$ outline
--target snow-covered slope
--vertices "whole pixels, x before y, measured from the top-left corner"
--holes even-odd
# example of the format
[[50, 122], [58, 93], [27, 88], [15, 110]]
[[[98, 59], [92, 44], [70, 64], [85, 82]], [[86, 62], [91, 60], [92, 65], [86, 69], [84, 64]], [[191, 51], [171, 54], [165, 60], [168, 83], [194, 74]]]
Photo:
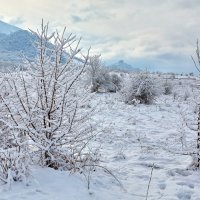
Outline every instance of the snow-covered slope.
[[4, 22], [0, 20], [0, 33], [3, 34], [7, 34], [7, 35], [20, 30], [21, 29], [17, 27]]
[[19, 30], [15, 32], [5, 36], [1, 38], [0, 36], [0, 52], [21, 52], [25, 53], [25, 55], [29, 57], [33, 57], [35, 54], [35, 48], [33, 47], [33, 43], [35, 38], [30, 32], [23, 30]]
[[12, 33], [8, 35], [4, 34], [0, 34], [0, 72], [4, 72], [13, 71], [13, 66], [16, 66], [21, 62], [22, 54], [30, 59], [34, 58], [36, 54], [36, 50], [33, 44], [35, 39], [35, 38], [30, 32], [23, 30], [19, 30], [17, 31]]

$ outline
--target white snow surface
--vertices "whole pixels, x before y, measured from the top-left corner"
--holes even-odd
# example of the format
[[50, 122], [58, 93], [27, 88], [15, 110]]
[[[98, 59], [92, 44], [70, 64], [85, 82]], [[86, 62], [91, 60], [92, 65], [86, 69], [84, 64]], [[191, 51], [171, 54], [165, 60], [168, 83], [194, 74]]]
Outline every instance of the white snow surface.
[[[99, 102], [99, 111], [93, 116], [93, 120], [99, 124], [98, 131], [102, 130], [93, 145], [100, 146], [100, 150], [102, 163], [100, 164], [110, 170], [119, 179], [123, 186], [122, 188], [115, 179], [107, 173], [100, 169], [92, 173], [89, 191], [87, 188], [87, 182], [85, 178], [82, 174], [70, 174], [64, 171], [58, 171], [48, 168], [32, 167], [32, 176], [27, 183], [14, 183], [10, 186], [6, 185], [0, 185], [0, 200], [19, 200], [23, 199], [32, 200], [117, 200], [145, 200], [145, 196], [147, 191], [152, 165], [155, 164], [149, 190], [149, 195], [148, 200], [200, 200], [200, 171], [196, 170], [188, 170], [187, 168], [192, 162], [191, 156], [181, 154], [182, 149], [186, 152], [189, 148], [191, 144], [195, 144], [196, 133], [184, 128], [184, 118], [192, 113], [186, 110], [191, 101], [180, 101], [181, 95], [178, 100], [174, 100], [172, 95], [159, 97], [153, 105], [127, 105], [119, 100], [118, 94], [108, 94], [95, 94], [94, 99], [90, 100], [94, 103]], [[180, 86], [182, 89], [186, 86]]]

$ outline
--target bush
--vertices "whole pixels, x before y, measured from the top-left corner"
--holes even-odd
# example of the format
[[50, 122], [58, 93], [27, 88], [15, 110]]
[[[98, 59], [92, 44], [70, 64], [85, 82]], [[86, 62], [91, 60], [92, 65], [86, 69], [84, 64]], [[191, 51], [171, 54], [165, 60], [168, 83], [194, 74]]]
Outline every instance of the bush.
[[4, 182], [5, 183], [10, 183], [14, 181], [26, 181], [26, 180], [29, 175], [29, 163], [26, 161], [28, 160], [25, 154], [21, 152], [15, 148], [9, 148], [5, 150], [5, 149], [0, 148], [0, 181]]
[[171, 83], [170, 83], [166, 80], [164, 84], [163, 83], [164, 93], [165, 95], [169, 95], [172, 94], [172, 88], [173, 90], [172, 85]]
[[112, 74], [110, 75], [111, 79], [111, 82], [115, 85], [116, 89], [116, 91], [120, 90], [122, 86], [122, 81], [121, 77], [117, 74]]
[[90, 84], [90, 88], [91, 92], [115, 92], [121, 88], [121, 81], [120, 77], [116, 74], [114, 74], [110, 73], [108, 69], [103, 65], [100, 59], [100, 56], [96, 55], [89, 58], [89, 64], [87, 70], [88, 77]]
[[24, 139], [19, 130], [14, 130], [5, 124], [2, 119], [2, 121], [0, 121], [0, 141], [1, 145], [0, 150], [0, 181], [6, 183], [10, 183], [14, 181], [25, 181], [29, 174], [29, 159], [27, 146]]
[[126, 82], [125, 82], [122, 91], [121, 89], [121, 94], [125, 102], [125, 103], [130, 104], [142, 103], [143, 104], [151, 104], [157, 95], [159, 95], [159, 91], [154, 78], [148, 73], [140, 73], [142, 74], [137, 74], [137, 75]]

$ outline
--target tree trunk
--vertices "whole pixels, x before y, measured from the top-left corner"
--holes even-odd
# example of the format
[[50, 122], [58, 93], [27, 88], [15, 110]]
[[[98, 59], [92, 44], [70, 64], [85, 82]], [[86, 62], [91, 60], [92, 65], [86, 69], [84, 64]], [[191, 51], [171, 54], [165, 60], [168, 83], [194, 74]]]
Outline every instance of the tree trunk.
[[200, 106], [199, 104], [198, 118], [198, 128], [197, 143], [197, 166], [199, 169], [200, 165]]

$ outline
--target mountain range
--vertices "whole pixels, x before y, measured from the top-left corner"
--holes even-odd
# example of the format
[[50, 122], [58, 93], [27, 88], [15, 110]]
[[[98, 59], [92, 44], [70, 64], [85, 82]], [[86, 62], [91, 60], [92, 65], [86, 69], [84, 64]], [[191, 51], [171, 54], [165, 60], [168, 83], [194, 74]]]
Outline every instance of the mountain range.
[[17, 27], [6, 23], [0, 20], [0, 33], [2, 34], [6, 34], [7, 35], [17, 31], [21, 30], [21, 29]]
[[113, 64], [109, 65], [109, 68], [116, 71], [130, 72], [131, 71], [138, 72], [142, 70], [138, 68], [134, 68], [132, 65], [128, 64], [123, 60], [119, 60], [119, 61]]
[[5, 72], [12, 70], [20, 63], [22, 56], [23, 55], [29, 58], [33, 58], [36, 54], [36, 50], [33, 44], [35, 39], [35, 37], [28, 31], [24, 30], [12, 25], [6, 23], [2, 21], [0, 21], [0, 71]]
[[[20, 63], [22, 56], [23, 55], [30, 59], [33, 59], [36, 55], [36, 49], [33, 44], [36, 39], [36, 38], [33, 34], [28, 31], [24, 30], [12, 25], [6, 23], [2, 21], [0, 21], [0, 71], [6, 72], [10, 70], [14, 70], [19, 63]], [[113, 70], [120, 71], [139, 71], [141, 70], [137, 68], [133, 68], [133, 67], [122, 60], [121, 60], [116, 63], [109, 65], [108, 67]]]

